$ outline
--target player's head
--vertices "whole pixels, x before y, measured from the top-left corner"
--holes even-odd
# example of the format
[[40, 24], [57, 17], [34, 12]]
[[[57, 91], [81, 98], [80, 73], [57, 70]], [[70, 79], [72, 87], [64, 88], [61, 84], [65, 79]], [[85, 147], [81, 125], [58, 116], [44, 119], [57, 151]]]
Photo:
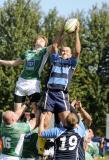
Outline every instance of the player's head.
[[35, 47], [39, 47], [43, 48], [43, 47], [47, 46], [48, 40], [45, 36], [41, 35], [40, 35], [35, 39], [34, 43]]
[[4, 112], [3, 115], [3, 119], [4, 123], [9, 124], [15, 123], [17, 121], [17, 117], [15, 113], [14, 112], [9, 110], [9, 111]]
[[94, 133], [92, 129], [90, 128], [89, 127], [88, 132], [89, 135], [92, 139], [94, 137]]
[[61, 52], [62, 57], [65, 59], [70, 58], [72, 56], [71, 52], [71, 48], [69, 47], [62, 47]]
[[72, 128], [76, 127], [76, 125], [78, 122], [78, 118], [76, 114], [74, 113], [69, 113], [66, 118], [65, 120], [64, 127], [68, 128]]
[[90, 129], [86, 130], [85, 142], [86, 141], [88, 143], [90, 143], [91, 140], [94, 136], [93, 130], [91, 129]]

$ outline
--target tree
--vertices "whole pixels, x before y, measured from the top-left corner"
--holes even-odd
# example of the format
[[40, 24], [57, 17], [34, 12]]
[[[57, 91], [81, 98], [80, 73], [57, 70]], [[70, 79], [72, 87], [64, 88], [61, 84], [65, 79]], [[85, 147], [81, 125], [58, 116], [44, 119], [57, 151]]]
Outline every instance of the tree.
[[[93, 128], [96, 129], [100, 127], [101, 126], [105, 127], [105, 120], [106, 114], [109, 110], [108, 106], [109, 106], [108, 100], [109, 92], [109, 85], [107, 84], [102, 83], [100, 74], [98, 74], [98, 69], [99, 69], [101, 65], [103, 70], [103, 63], [106, 69], [107, 60], [108, 52], [104, 53], [104, 49], [107, 45], [109, 34], [108, 30], [109, 26], [108, 22], [109, 20], [109, 7], [105, 4], [103, 4], [100, 10], [97, 6], [95, 6], [90, 10], [89, 14], [84, 22], [84, 26], [85, 28], [82, 33], [82, 51], [78, 68], [75, 74], [72, 85], [71, 86], [71, 92], [70, 92], [72, 97], [77, 97], [78, 95], [84, 105], [92, 116], [95, 123], [93, 123]], [[106, 75], [105, 78], [106, 80]]]

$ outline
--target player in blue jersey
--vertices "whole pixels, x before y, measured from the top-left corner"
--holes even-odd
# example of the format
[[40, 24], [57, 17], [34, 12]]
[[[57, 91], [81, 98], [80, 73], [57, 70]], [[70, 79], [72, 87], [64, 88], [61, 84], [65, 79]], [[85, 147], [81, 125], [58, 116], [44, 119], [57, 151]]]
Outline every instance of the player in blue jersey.
[[80, 157], [79, 156], [78, 150], [80, 143], [81, 139], [84, 135], [85, 134], [85, 130], [84, 126], [81, 121], [77, 125], [78, 120], [77, 115], [73, 113], [69, 113], [66, 118], [64, 122], [64, 127], [56, 127], [51, 129], [45, 130], [44, 129], [44, 119], [45, 121], [46, 114], [42, 114], [41, 121], [39, 129], [39, 135], [44, 138], [55, 138], [55, 147], [54, 160], [69, 160], [73, 159], [74, 160], [78, 160], [76, 159]]
[[51, 71], [49, 79], [47, 85], [47, 89], [44, 107], [45, 112], [47, 112], [45, 120], [45, 126], [46, 128], [50, 127], [48, 125], [50, 121], [52, 114], [53, 113], [58, 114], [60, 121], [64, 122], [64, 120], [69, 112], [70, 112], [70, 106], [68, 92], [68, 87], [70, 83], [78, 62], [79, 56], [80, 56], [81, 46], [79, 36], [79, 21], [78, 24], [77, 28], [75, 32], [75, 53], [72, 54], [71, 48], [66, 46], [62, 48], [61, 53], [61, 57], [58, 51], [58, 47], [59, 45], [57, 41], [54, 42], [52, 46], [51, 55]]
[[[74, 100], [72, 101], [71, 102], [71, 112], [72, 112], [76, 113], [74, 112], [78, 113], [79, 117], [83, 122], [83, 124], [87, 131], [88, 126], [89, 128], [92, 122], [92, 119], [88, 112], [83, 108], [81, 102], [78, 100]], [[80, 142], [79, 149], [78, 148], [79, 154], [79, 160], [85, 160], [85, 156], [84, 143], [84, 137], [83, 137]]]

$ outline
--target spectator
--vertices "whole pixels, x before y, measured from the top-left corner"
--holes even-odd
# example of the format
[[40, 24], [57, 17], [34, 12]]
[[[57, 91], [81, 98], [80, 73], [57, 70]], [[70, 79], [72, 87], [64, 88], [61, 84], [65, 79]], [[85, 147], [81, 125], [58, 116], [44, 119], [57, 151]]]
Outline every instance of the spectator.
[[92, 137], [94, 136], [93, 132], [90, 128], [87, 132], [85, 139], [84, 145], [85, 151], [85, 160], [89, 160], [89, 156], [91, 159], [91, 156], [93, 160], [98, 160], [99, 154], [99, 149], [97, 145], [92, 141]]

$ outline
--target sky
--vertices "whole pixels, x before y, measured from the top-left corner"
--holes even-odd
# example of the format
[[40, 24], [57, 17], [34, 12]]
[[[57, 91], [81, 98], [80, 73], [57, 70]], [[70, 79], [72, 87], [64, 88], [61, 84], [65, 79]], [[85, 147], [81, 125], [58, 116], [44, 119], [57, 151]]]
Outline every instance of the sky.
[[[100, 7], [102, 3], [106, 3], [109, 4], [109, 0], [39, 0], [40, 2], [41, 9], [46, 15], [49, 11], [49, 10], [54, 8], [55, 7], [57, 8], [58, 14], [59, 15], [64, 16], [68, 16], [72, 13], [70, 12], [76, 12], [77, 10], [77, 9], [81, 11], [82, 10], [84, 10], [86, 12], [90, 9], [91, 9], [93, 5], [97, 4]], [[2, 6], [5, 0], [0, 0], [0, 6]], [[36, 0], [37, 3], [38, 0]]]

